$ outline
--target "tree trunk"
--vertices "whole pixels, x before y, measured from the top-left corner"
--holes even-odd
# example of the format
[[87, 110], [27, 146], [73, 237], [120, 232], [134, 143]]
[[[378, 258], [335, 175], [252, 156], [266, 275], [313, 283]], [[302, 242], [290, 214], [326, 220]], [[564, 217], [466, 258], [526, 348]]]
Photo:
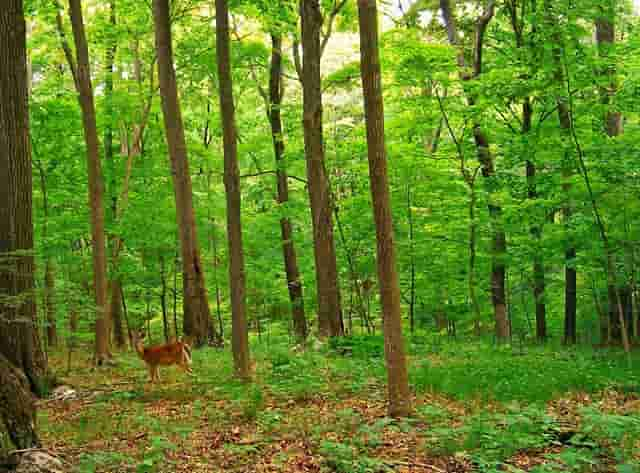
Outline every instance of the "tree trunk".
[[[544, 343], [547, 338], [546, 307], [545, 300], [545, 283], [544, 262], [542, 257], [541, 238], [541, 222], [536, 212], [532, 217], [534, 220], [530, 227], [530, 233], [534, 241], [533, 256], [533, 292], [535, 304], [536, 324], [536, 337], [539, 342]], [[528, 198], [533, 201], [537, 198], [536, 173], [537, 172], [535, 163], [527, 158], [526, 165], [526, 173], [528, 192]], [[525, 140], [531, 129], [531, 124], [533, 112], [529, 98], [526, 97], [523, 106], [523, 116], [522, 133]]]
[[227, 227], [229, 250], [229, 271], [232, 311], [232, 346], [235, 374], [241, 379], [249, 380], [250, 376], [250, 359], [248, 339], [248, 328], [246, 318], [246, 289], [241, 221], [241, 195], [238, 162], [237, 139], [231, 70], [229, 27], [229, 14], [227, 0], [216, 0], [216, 44], [220, 105], [222, 118], [224, 151], [224, 181], [227, 204]]
[[468, 282], [469, 296], [474, 316], [474, 332], [476, 336], [481, 336], [481, 312], [475, 289], [476, 247], [477, 249], [477, 222], [475, 214], [477, 194], [475, 187], [475, 175], [468, 183], [470, 197], [468, 206], [469, 214], [469, 267]]
[[[22, 371], [18, 369], [6, 358], [0, 353], [0, 466], [11, 451], [39, 447], [40, 443], [36, 430], [36, 406], [29, 388], [29, 382]], [[5, 439], [9, 441], [7, 446]]]
[[[45, 293], [44, 297], [46, 318], [46, 327], [47, 343], [49, 347], [54, 348], [58, 346], [55, 293], [55, 267], [51, 256], [45, 251], [45, 275], [44, 279]], [[40, 185], [43, 198], [43, 208], [44, 220], [42, 232], [42, 239], [45, 245], [48, 245], [49, 204], [48, 197], [48, 189], [46, 183], [46, 177], [44, 167], [41, 163], [35, 162], [40, 174]]]
[[210, 321], [210, 313], [203, 270], [199, 252], [193, 202], [191, 179], [183, 125], [173, 62], [171, 39], [169, 0], [153, 0], [153, 11], [160, 87], [166, 136], [172, 167], [177, 219], [180, 237], [183, 271], [183, 302], [184, 318], [183, 327], [185, 335], [194, 337], [196, 345], [204, 345], [207, 340]]
[[49, 347], [54, 348], [58, 346], [56, 311], [55, 290], [55, 271], [54, 264], [51, 258], [47, 256], [45, 263], [45, 289], [46, 311], [46, 324], [47, 342]]
[[504, 260], [506, 256], [506, 237], [502, 222], [502, 208], [493, 201], [495, 192], [494, 188], [496, 179], [493, 158], [490, 152], [488, 140], [484, 132], [479, 126], [474, 126], [474, 134], [479, 160], [482, 166], [482, 173], [489, 196], [489, 214], [491, 222], [492, 241], [491, 272], [491, 289], [494, 312], [496, 341], [503, 342], [510, 338], [511, 333], [506, 304], [506, 293], [505, 286], [506, 270]]
[[162, 314], [163, 327], [163, 331], [166, 343], [169, 343], [170, 338], [170, 333], [168, 320], [167, 301], [167, 286], [165, 264], [165, 260], [163, 254], [160, 257], [160, 267], [161, 289], [160, 298]]
[[[565, 228], [566, 243], [565, 248], [565, 268], [564, 343], [570, 345], [577, 343], [577, 319], [576, 315], [577, 307], [577, 288], [576, 251], [570, 222], [572, 214], [571, 189], [570, 179], [574, 169], [569, 151], [565, 150], [563, 155], [562, 170], [562, 176], [563, 180], [562, 189], [565, 199], [562, 212]], [[545, 0], [544, 4], [545, 12], [545, 21], [552, 32], [554, 70], [553, 77], [559, 87], [564, 88], [564, 74], [561, 57], [563, 44], [560, 35], [554, 31], [556, 21], [551, 0]], [[566, 101], [561, 97], [556, 97], [560, 131], [564, 142], [571, 140], [571, 119]]]
[[378, 43], [378, 33], [376, 0], [358, 0], [360, 35], [361, 71], [367, 134], [367, 142], [371, 190], [376, 228], [378, 278], [383, 315], [386, 365], [388, 377], [389, 415], [395, 417], [407, 417], [411, 412], [411, 396], [408, 383], [408, 377], [403, 335], [399, 281], [396, 265], [393, 227], [388, 179], [384, 131], [384, 118], [381, 76]]
[[298, 340], [305, 340], [307, 336], [307, 324], [304, 307], [303, 290], [299, 272], [291, 222], [286, 213], [286, 206], [289, 199], [288, 177], [284, 157], [284, 141], [281, 108], [283, 92], [282, 49], [282, 35], [271, 34], [272, 50], [270, 69], [269, 94], [269, 116], [277, 170], [277, 201], [284, 209], [280, 222], [284, 261], [288, 290], [291, 303], [294, 331]]
[[113, 152], [113, 96], [114, 84], [113, 80], [114, 66], [114, 60], [117, 46], [115, 29], [116, 25], [116, 19], [115, 0], [109, 1], [110, 16], [109, 27], [107, 31], [107, 36], [105, 58], [105, 74], [104, 93], [106, 122], [104, 132], [104, 143], [105, 161], [109, 169], [109, 181], [107, 194], [109, 199], [108, 206], [109, 211], [108, 216], [108, 222], [114, 222], [116, 218], [117, 203], [116, 182], [116, 176]]
[[410, 332], [413, 336], [415, 329], [415, 314], [416, 292], [416, 270], [415, 253], [414, 230], [412, 203], [412, 184], [410, 181], [407, 185], [407, 217], [409, 229], [409, 242], [410, 264], [410, 279], [409, 310]]
[[111, 283], [110, 311], [113, 324], [113, 336], [115, 344], [118, 349], [123, 349], [126, 345], [125, 333], [123, 327], [123, 319], [122, 282], [120, 278], [115, 278]]
[[301, 0], [300, 11], [302, 30], [303, 62], [302, 68], [303, 98], [303, 123], [308, 186], [312, 217], [314, 240], [314, 251], [317, 289], [319, 332], [321, 336], [341, 336], [344, 332], [333, 229], [331, 193], [325, 167], [325, 155], [323, 137], [321, 78], [320, 63], [321, 51], [320, 34], [322, 23], [319, 0]]
[[[490, 150], [488, 136], [479, 123], [473, 123], [473, 132], [478, 160], [482, 169], [482, 173], [489, 200], [488, 209], [491, 223], [492, 243], [491, 268], [491, 286], [492, 302], [494, 309], [495, 329], [496, 341], [505, 342], [511, 334], [506, 305], [505, 278], [506, 237], [502, 220], [502, 208], [496, 201], [499, 184], [496, 174], [494, 158]], [[440, 5], [447, 32], [449, 43], [458, 49], [457, 60], [461, 80], [468, 81], [479, 77], [482, 71], [482, 58], [484, 34], [489, 23], [494, 15], [495, 1], [488, 2], [487, 6], [476, 22], [473, 56], [473, 63], [467, 67], [465, 54], [460, 44], [456, 22], [450, 0], [440, 0]], [[470, 107], [475, 104], [475, 97], [469, 93], [466, 97]]]
[[[599, 6], [601, 15], [596, 20], [596, 39], [600, 57], [607, 63], [599, 73], [608, 79], [608, 84], [600, 88], [601, 101], [606, 110], [603, 120], [604, 129], [607, 136], [611, 138], [621, 135], [623, 131], [621, 113], [612, 110], [612, 101], [617, 91], [616, 70], [615, 66], [609, 58], [611, 51], [615, 46], [615, 1], [609, 0], [604, 2]], [[609, 300], [609, 324], [612, 341], [620, 342], [632, 335], [631, 326], [625, 318], [626, 311], [623, 304], [625, 300], [624, 295], [630, 291], [627, 285], [621, 284], [619, 288], [617, 284], [608, 288]], [[608, 256], [614, 259], [610, 266], [613, 271], [617, 271], [614, 254]], [[618, 279], [617, 274], [609, 278], [610, 282]], [[627, 333], [623, 334], [622, 329], [626, 329]]]
[[34, 288], [33, 228], [32, 215], [32, 167], [29, 134], [28, 92], [27, 87], [26, 30], [22, 0], [7, 0], [0, 11], [0, 94], [0, 185], [0, 352], [11, 363], [25, 373], [33, 392], [40, 394], [44, 387], [46, 371], [46, 360], [40, 344], [36, 322], [36, 309]]
[[[113, 226], [118, 216], [117, 189], [115, 163], [113, 151], [113, 117], [114, 63], [117, 45], [116, 34], [116, 0], [110, 0], [109, 5], [109, 27], [107, 34], [105, 57], [105, 79], [104, 90], [106, 122], [104, 133], [104, 143], [105, 161], [109, 170], [109, 180], [107, 188], [108, 202], [107, 222]], [[124, 344], [124, 334], [122, 328], [122, 318], [120, 296], [121, 281], [117, 275], [117, 254], [121, 242], [117, 235], [111, 235], [111, 271], [116, 274], [115, 279], [108, 280], [109, 319], [112, 323], [110, 328], [113, 332], [113, 337], [117, 348], [122, 348]]]
[[76, 48], [76, 55], [77, 67], [76, 73], [79, 102], [82, 110], [82, 117], [86, 147], [89, 185], [89, 202], [91, 213], [91, 221], [94, 289], [96, 308], [95, 337], [95, 361], [99, 366], [109, 355], [109, 327], [107, 307], [107, 278], [104, 211], [103, 204], [103, 180], [101, 166], [94, 100], [91, 80], [88, 47], [83, 20], [81, 0], [69, 0], [69, 11]]

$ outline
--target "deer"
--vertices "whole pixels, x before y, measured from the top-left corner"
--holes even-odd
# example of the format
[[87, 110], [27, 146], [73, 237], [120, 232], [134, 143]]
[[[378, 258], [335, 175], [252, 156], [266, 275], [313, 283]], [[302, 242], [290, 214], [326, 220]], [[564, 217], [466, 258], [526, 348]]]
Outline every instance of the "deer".
[[191, 366], [192, 362], [190, 341], [183, 339], [160, 345], [145, 347], [142, 342], [146, 334], [142, 331], [132, 333], [132, 340], [136, 351], [139, 357], [144, 361], [148, 368], [152, 383], [160, 381], [159, 370], [159, 366], [163, 366], [178, 365], [188, 373], [192, 374]]

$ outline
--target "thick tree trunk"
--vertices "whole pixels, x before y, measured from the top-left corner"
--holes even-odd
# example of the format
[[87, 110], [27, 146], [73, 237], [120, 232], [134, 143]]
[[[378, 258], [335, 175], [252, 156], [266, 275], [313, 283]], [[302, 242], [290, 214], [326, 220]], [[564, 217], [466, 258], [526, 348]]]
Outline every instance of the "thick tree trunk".
[[376, 0], [358, 0], [360, 35], [361, 71], [367, 134], [367, 141], [370, 179], [376, 229], [378, 278], [383, 315], [386, 363], [388, 378], [389, 414], [394, 417], [410, 415], [411, 410], [411, 396], [408, 383], [408, 376], [402, 329], [400, 290], [395, 258], [394, 236], [387, 168], [384, 131], [384, 118], [380, 62], [379, 58], [377, 14]]
[[11, 363], [25, 373], [32, 391], [40, 394], [44, 386], [46, 371], [46, 360], [40, 344], [36, 322], [36, 309], [34, 289], [33, 229], [32, 214], [32, 168], [29, 129], [26, 52], [26, 29], [22, 0], [7, 0], [0, 9], [0, 78], [0, 173], [0, 352]]
[[[277, 169], [277, 200], [279, 204], [286, 208], [289, 197], [288, 178], [284, 153], [284, 141], [281, 109], [283, 90], [282, 49], [282, 35], [271, 34], [272, 50], [270, 69], [269, 94], [269, 117]], [[299, 272], [291, 222], [287, 215], [283, 215], [280, 220], [281, 233], [284, 261], [288, 290], [291, 303], [294, 331], [299, 341], [307, 338], [307, 324], [304, 307], [303, 290]]]
[[300, 11], [302, 30], [303, 61], [302, 68], [303, 98], [303, 117], [305, 152], [307, 167], [307, 176], [314, 237], [314, 250], [318, 304], [319, 332], [321, 336], [341, 336], [344, 332], [333, 229], [331, 193], [325, 167], [325, 153], [323, 139], [321, 78], [320, 67], [321, 49], [320, 34], [322, 23], [319, 0], [301, 0]]
[[183, 328], [185, 335], [194, 337], [196, 345], [202, 345], [207, 342], [210, 320], [210, 312], [203, 270], [199, 252], [194, 212], [191, 180], [185, 138], [173, 61], [171, 34], [169, 0], [153, 0], [153, 11], [160, 87], [166, 136], [171, 162], [183, 267], [183, 297], [184, 319]]
[[91, 212], [91, 222], [94, 286], [96, 309], [95, 336], [95, 361], [99, 366], [109, 355], [109, 326], [107, 306], [107, 277], [104, 210], [103, 205], [103, 183], [95, 109], [91, 79], [88, 47], [83, 20], [81, 0], [69, 0], [69, 11], [76, 48], [77, 68], [76, 72], [78, 93], [81, 109], [86, 147], [89, 185], [89, 204]]
[[241, 195], [238, 162], [237, 139], [231, 70], [228, 0], [216, 0], [216, 44], [220, 105], [222, 118], [224, 150], [224, 180], [227, 204], [227, 227], [229, 250], [229, 271], [232, 311], [232, 347], [236, 377], [243, 379], [250, 379], [250, 359], [248, 339], [248, 328], [246, 318], [246, 287], [241, 220]]
[[[17, 449], [27, 449], [41, 446], [36, 430], [36, 408], [33, 396], [29, 388], [29, 382], [22, 371], [18, 369], [6, 358], [0, 353], [0, 466], [11, 451]], [[6, 440], [10, 441], [7, 446]]]

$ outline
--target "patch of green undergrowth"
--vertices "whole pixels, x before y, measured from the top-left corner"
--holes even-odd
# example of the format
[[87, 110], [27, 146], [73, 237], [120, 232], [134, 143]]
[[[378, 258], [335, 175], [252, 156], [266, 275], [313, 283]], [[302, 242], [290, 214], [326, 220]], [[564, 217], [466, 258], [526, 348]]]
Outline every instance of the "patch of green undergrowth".
[[329, 441], [323, 441], [320, 447], [319, 451], [323, 458], [325, 465], [332, 471], [338, 473], [376, 473], [392, 471], [389, 467], [379, 460], [368, 456], [359, 451], [357, 447], [348, 443]]
[[477, 344], [467, 347], [458, 343], [456, 353], [444, 352], [441, 360], [434, 361], [427, 358], [417, 361], [411, 368], [411, 381], [416, 391], [434, 391], [459, 399], [472, 399], [493, 400], [505, 402], [516, 400], [531, 402], [545, 402], [564, 393], [577, 391], [594, 392], [619, 383], [636, 383], [640, 381], [640, 374], [629, 371], [625, 359], [617, 355], [606, 357], [595, 356], [592, 350], [556, 352], [548, 349], [533, 347], [521, 355], [514, 354], [510, 348], [491, 347]]

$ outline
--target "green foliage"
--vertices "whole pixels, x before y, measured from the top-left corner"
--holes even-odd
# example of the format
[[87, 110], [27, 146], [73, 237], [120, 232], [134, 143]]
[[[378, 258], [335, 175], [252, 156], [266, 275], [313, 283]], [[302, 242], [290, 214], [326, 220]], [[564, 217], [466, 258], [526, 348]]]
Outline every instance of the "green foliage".
[[328, 467], [333, 471], [337, 473], [375, 473], [391, 471], [383, 462], [365, 456], [359, 455], [356, 448], [347, 444], [332, 442], [325, 442], [321, 445], [320, 452], [323, 456]]
[[337, 353], [362, 359], [379, 358], [384, 356], [384, 340], [382, 335], [375, 336], [367, 335], [356, 335], [348, 337], [334, 337], [329, 342], [329, 347]]
[[455, 349], [460, 350], [464, 357], [464, 362], [457, 362], [446, 357], [454, 347], [447, 347], [447, 352], [441, 355], [443, 359], [436, 362], [428, 360], [423, 361], [411, 371], [412, 381], [418, 391], [424, 390], [442, 392], [459, 399], [474, 399], [507, 401], [523, 400], [548, 401], [562, 392], [573, 391], [595, 392], [607, 387], [613, 382], [627, 382], [636, 379], [636, 375], [629, 372], [625, 358], [619, 353], [614, 357], [601, 358], [592, 350], [580, 350], [557, 353], [546, 348], [531, 349], [525, 354], [513, 353], [510, 348], [499, 348], [482, 345], [461, 346], [457, 345]]

